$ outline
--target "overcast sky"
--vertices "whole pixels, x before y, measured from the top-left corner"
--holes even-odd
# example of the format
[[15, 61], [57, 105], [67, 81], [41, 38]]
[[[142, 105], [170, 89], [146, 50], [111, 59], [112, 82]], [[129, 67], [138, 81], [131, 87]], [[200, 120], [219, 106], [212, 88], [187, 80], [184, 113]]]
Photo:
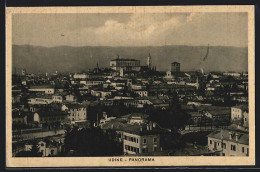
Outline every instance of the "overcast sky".
[[132, 14], [118, 14], [13, 14], [13, 44], [18, 45], [35, 45], [49, 47], [65, 45], [72, 46], [152, 46], [175, 45], [211, 45], [247, 47], [248, 37], [247, 13], [166, 13]]

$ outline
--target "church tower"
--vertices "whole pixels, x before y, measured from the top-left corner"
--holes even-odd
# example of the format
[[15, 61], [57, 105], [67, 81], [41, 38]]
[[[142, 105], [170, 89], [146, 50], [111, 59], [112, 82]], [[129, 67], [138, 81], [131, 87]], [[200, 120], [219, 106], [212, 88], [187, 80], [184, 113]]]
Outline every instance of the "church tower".
[[150, 53], [149, 54], [149, 55], [147, 59], [147, 65], [148, 69], [151, 69], [152, 63], [152, 61]]

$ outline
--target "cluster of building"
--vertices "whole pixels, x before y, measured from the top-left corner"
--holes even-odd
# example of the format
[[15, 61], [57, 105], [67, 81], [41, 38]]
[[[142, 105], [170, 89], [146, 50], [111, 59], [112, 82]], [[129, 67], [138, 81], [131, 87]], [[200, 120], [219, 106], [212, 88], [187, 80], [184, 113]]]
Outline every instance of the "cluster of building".
[[[125, 108], [133, 108], [141, 111], [146, 105], [155, 108], [167, 109], [171, 102], [172, 96], [172, 92], [177, 92], [182, 105], [182, 109], [189, 113], [191, 117], [188, 128], [196, 126], [204, 126], [208, 125], [219, 126], [235, 124], [237, 129], [242, 130], [243, 133], [233, 132], [232, 137], [228, 137], [226, 131], [222, 130], [223, 136], [217, 131], [212, 133], [208, 136], [209, 140], [209, 150], [219, 151], [220, 148], [224, 150], [224, 142], [227, 148], [233, 143], [240, 143], [247, 146], [237, 147], [230, 150], [223, 151], [223, 155], [237, 155], [233, 152], [241, 149], [242, 155], [248, 155], [248, 134], [248, 107], [247, 89], [248, 85], [246, 74], [222, 73], [215, 72], [206, 74], [196, 71], [182, 72], [180, 63], [174, 61], [170, 66], [170, 70], [166, 72], [162, 72], [156, 71], [156, 67], [152, 65], [152, 57], [149, 55], [146, 66], [141, 66], [140, 60], [116, 58], [110, 61], [110, 68], [99, 68], [98, 64], [93, 70], [83, 73], [77, 73], [61, 74], [56, 71], [54, 74], [27, 74], [24, 69], [20, 75], [14, 74], [13, 77], [12, 98], [13, 108], [12, 118], [13, 124], [13, 142], [24, 141], [31, 141], [31, 137], [26, 137], [26, 133], [33, 135], [30, 131], [40, 129], [41, 132], [34, 132], [33, 139], [38, 138], [40, 139], [38, 143], [42, 156], [56, 156], [61, 150], [62, 141], [60, 140], [56, 143], [49, 141], [43, 141], [41, 134], [44, 131], [48, 137], [55, 137], [60, 130], [64, 131], [67, 126], [72, 126], [77, 125], [83, 127], [89, 126], [93, 122], [103, 130], [110, 129], [116, 130], [119, 134], [118, 141], [123, 143], [124, 154], [141, 154], [162, 151], [160, 143], [161, 132], [168, 132], [163, 126], [159, 126], [155, 122], [147, 120], [147, 114], [143, 113], [135, 114], [135, 113], [115, 118], [118, 114], [113, 114], [109, 116], [104, 112], [103, 118], [91, 122], [88, 118], [88, 107], [97, 104], [107, 107], [117, 106], [119, 102], [123, 104]], [[241, 105], [229, 107], [224, 106], [226, 94], [231, 101]], [[26, 142], [21, 150], [28, 151], [32, 145]], [[231, 85], [230, 92], [223, 91], [226, 85]], [[235, 79], [231, 81], [224, 79], [230, 76]]]

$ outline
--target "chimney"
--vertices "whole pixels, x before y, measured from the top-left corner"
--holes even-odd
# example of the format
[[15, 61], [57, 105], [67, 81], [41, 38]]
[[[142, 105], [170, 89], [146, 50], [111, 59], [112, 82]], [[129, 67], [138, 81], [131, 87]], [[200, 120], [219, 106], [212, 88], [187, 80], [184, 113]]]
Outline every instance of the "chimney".
[[230, 132], [229, 133], [229, 138], [231, 141], [232, 138], [232, 134], [234, 133]]
[[239, 134], [237, 133], [235, 134], [236, 138], [236, 140], [237, 142], [239, 138]]
[[141, 133], [143, 129], [141, 125], [140, 130]]

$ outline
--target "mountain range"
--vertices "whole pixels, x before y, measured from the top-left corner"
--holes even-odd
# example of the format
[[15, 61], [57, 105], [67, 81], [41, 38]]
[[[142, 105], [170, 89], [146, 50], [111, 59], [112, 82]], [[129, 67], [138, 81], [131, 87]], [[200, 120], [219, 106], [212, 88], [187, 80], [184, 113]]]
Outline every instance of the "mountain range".
[[[181, 70], [186, 71], [204, 69], [204, 71], [225, 71], [244, 72], [248, 70], [248, 52], [247, 48], [218, 46], [209, 46], [209, 51], [207, 52], [208, 46], [186, 46], [172, 45], [162, 46], [140, 47], [120, 47], [98, 46], [72, 47], [70, 46], [46, 47], [26, 45], [12, 45], [12, 68], [18, 70], [25, 69], [29, 72], [52, 72], [56, 71], [71, 72], [80, 72], [95, 68], [98, 62], [99, 67], [109, 67], [109, 61], [116, 58], [131, 58], [141, 60], [141, 65], [145, 65], [150, 52], [152, 59], [152, 65], [156, 66], [157, 70], [164, 71], [169, 70], [172, 62], [176, 61], [181, 63]], [[206, 53], [207, 57], [205, 59]]]

